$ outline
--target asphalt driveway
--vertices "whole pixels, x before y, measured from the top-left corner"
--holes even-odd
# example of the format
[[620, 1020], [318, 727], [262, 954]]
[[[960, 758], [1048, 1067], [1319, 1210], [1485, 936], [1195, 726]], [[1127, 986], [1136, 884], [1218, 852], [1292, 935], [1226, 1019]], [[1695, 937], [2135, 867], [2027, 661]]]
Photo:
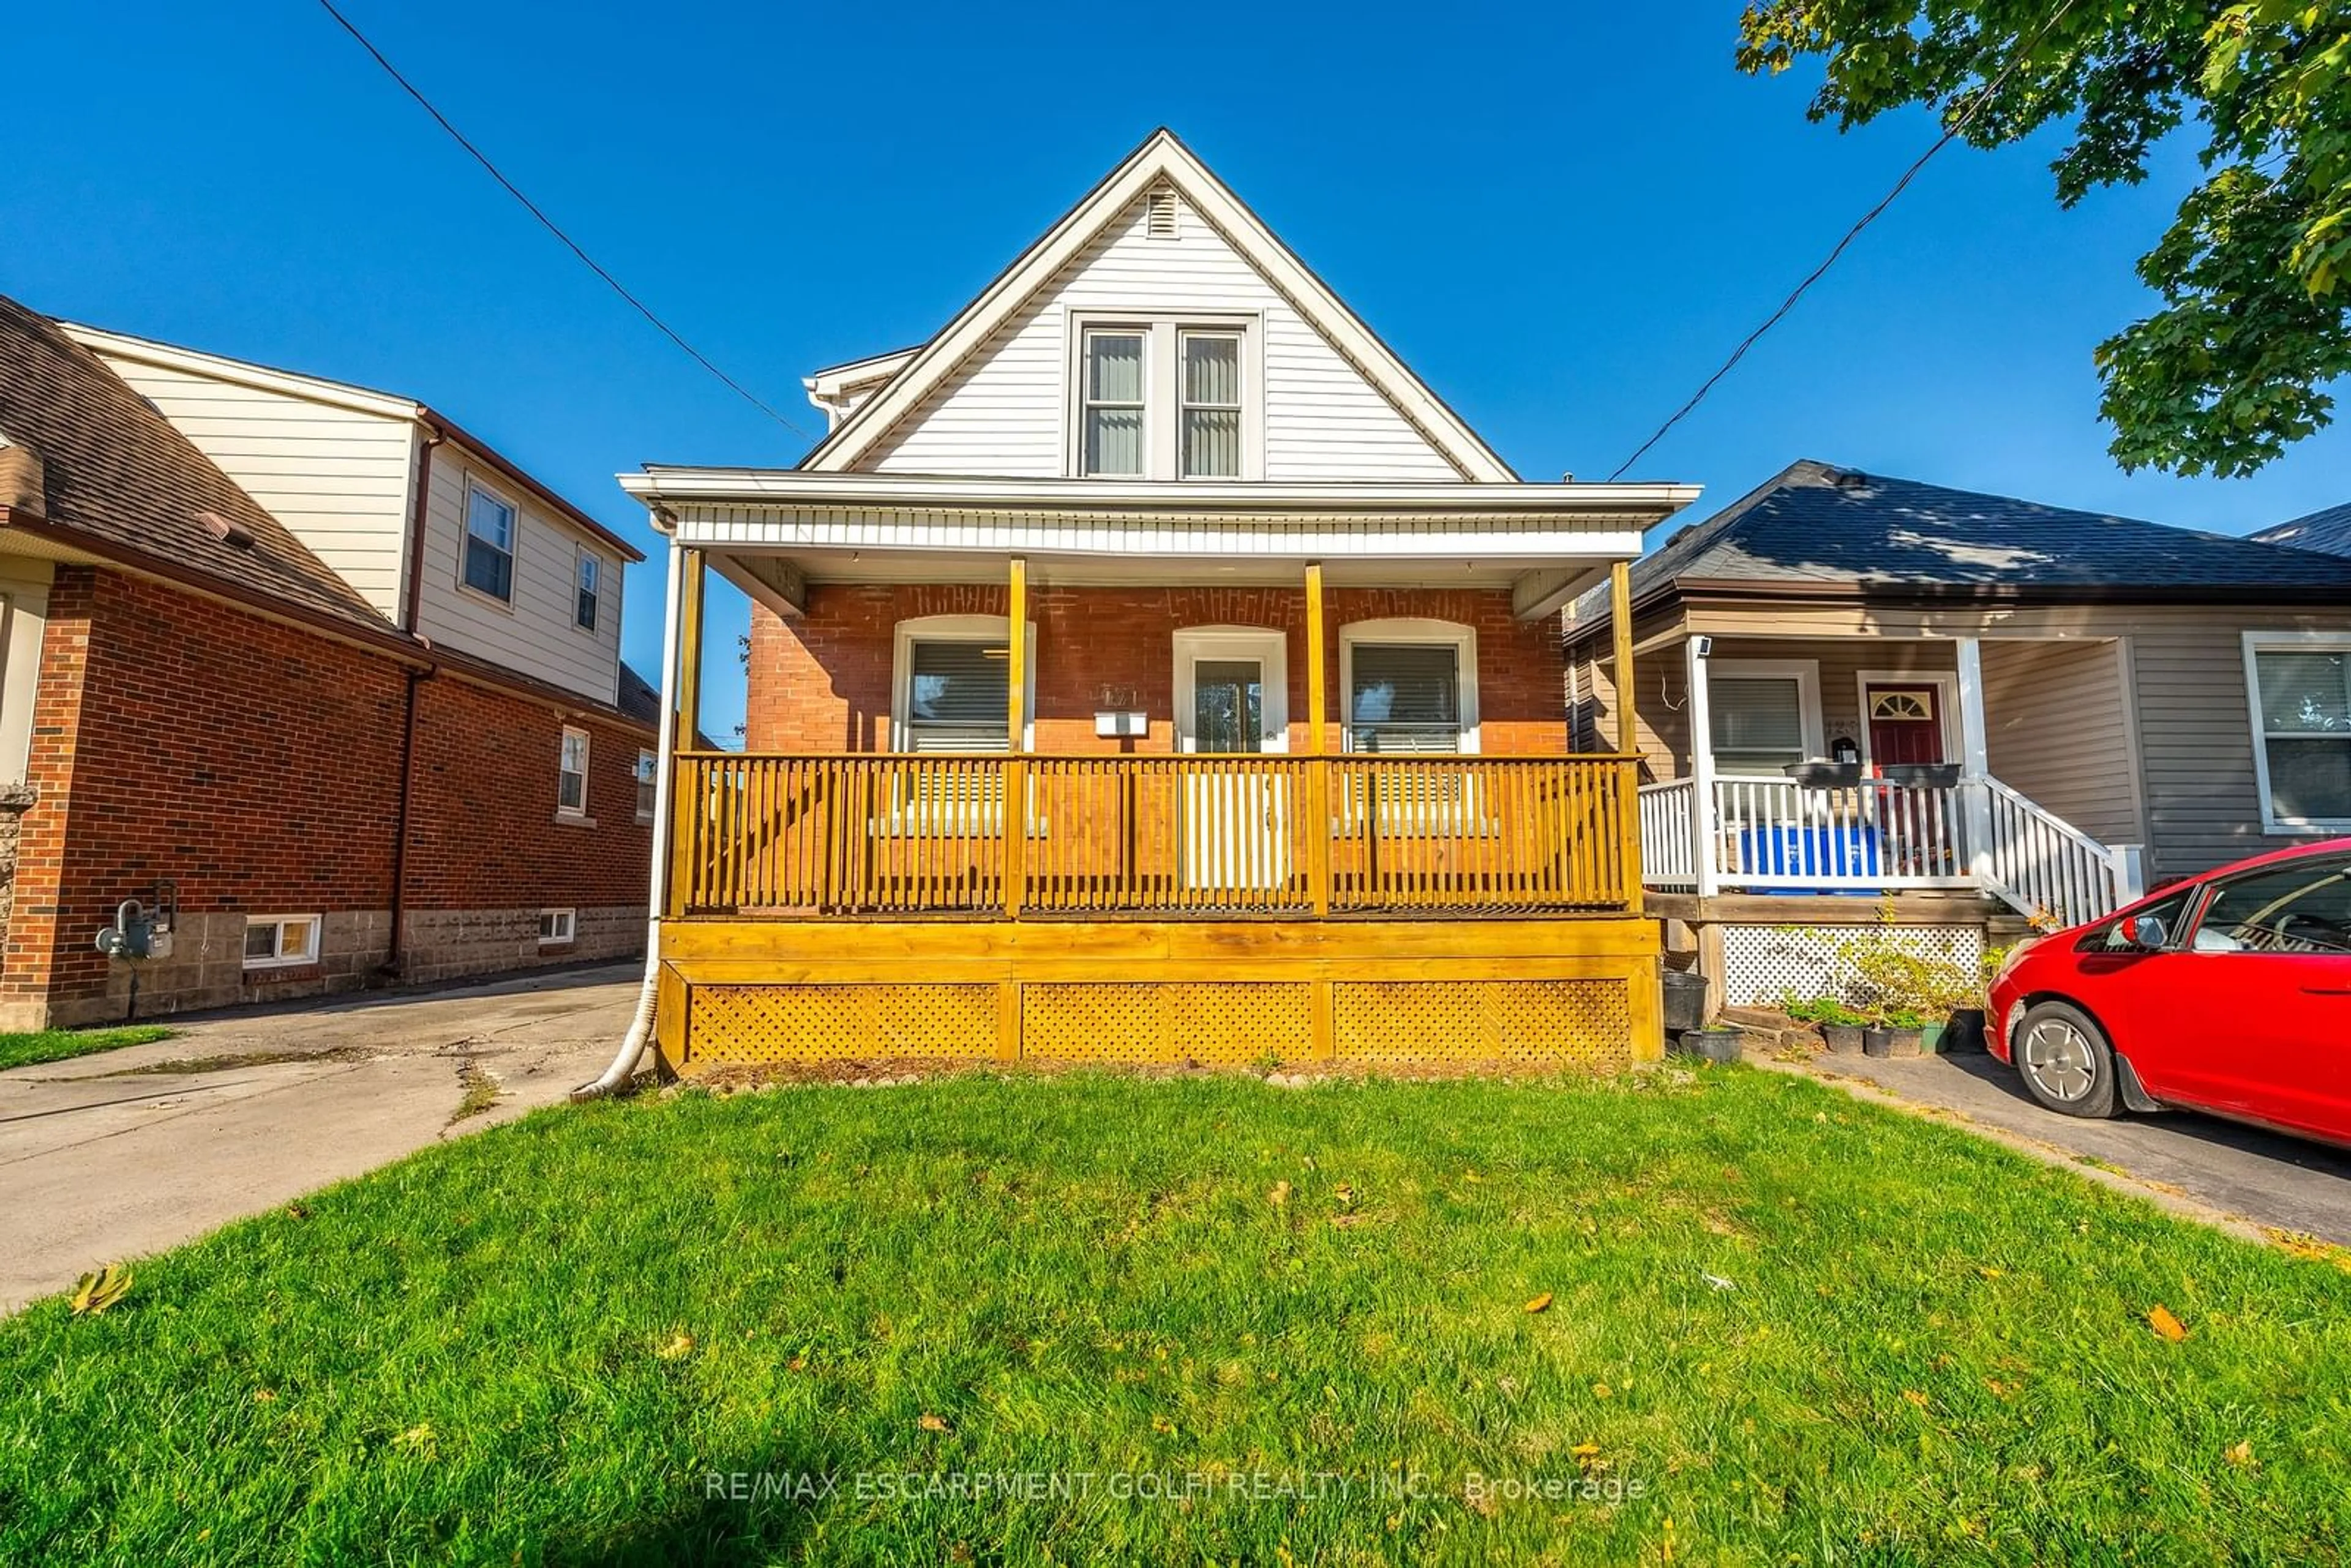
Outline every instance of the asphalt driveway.
[[632, 963], [418, 994], [381, 993], [264, 1012], [220, 1014], [187, 1020], [170, 1040], [0, 1073], [0, 1312], [65, 1288], [98, 1264], [160, 1250], [431, 1145], [559, 1102], [609, 1064], [634, 1007], [643, 967]]
[[1818, 1056], [1809, 1071], [1863, 1083], [1918, 1106], [2044, 1146], [2043, 1152], [2091, 1167], [2124, 1173], [2158, 1197], [2177, 1195], [2197, 1207], [2263, 1227], [2307, 1235], [2351, 1248], [2351, 1153], [2189, 1112], [2131, 1113], [2108, 1121], [2085, 1121], [2049, 1112], [2029, 1098], [2013, 1070], [1984, 1052], [1896, 1060], [1851, 1055]]

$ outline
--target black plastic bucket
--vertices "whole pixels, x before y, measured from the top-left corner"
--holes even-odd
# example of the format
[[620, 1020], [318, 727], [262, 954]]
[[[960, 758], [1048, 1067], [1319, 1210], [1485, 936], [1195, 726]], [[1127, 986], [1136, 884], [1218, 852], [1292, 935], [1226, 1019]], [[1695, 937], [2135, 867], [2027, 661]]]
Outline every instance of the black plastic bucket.
[[1701, 974], [1667, 969], [1662, 975], [1662, 1014], [1664, 1031], [1668, 1039], [1676, 1039], [1684, 1032], [1702, 1028], [1706, 1021], [1707, 981]]

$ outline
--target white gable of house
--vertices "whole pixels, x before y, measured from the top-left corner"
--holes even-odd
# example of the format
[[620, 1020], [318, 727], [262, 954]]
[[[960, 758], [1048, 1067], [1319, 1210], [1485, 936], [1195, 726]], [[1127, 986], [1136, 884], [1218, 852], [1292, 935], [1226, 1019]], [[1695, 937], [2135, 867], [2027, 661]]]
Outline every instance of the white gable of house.
[[[1271, 482], [1504, 480], [1510, 471], [1171, 136], [1162, 132], [1128, 161], [886, 385], [866, 398], [808, 465], [849, 471], [1047, 478], [1069, 474], [1074, 339], [1086, 317], [1245, 319], [1257, 341], [1251, 358], [1261, 367], [1262, 478]], [[1164, 203], [1173, 193], [1173, 233]], [[1153, 223], [1153, 192], [1164, 204]]]

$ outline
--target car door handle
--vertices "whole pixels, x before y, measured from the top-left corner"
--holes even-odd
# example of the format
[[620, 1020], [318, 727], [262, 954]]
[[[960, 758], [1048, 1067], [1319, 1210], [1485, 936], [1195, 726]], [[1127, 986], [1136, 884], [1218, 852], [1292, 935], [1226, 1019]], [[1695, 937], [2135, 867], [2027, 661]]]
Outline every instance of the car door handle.
[[2305, 987], [2302, 988], [2304, 994], [2318, 996], [2351, 996], [2351, 988], [2333, 988]]

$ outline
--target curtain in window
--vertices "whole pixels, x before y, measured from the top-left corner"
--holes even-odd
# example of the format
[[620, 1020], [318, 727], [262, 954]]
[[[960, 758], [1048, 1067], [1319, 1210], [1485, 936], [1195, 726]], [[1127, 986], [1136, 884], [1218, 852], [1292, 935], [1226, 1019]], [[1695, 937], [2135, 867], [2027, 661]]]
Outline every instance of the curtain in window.
[[1000, 643], [919, 641], [911, 647], [906, 724], [910, 751], [1008, 751], [1008, 648]]
[[1777, 773], [1789, 764], [1805, 760], [1801, 685], [1791, 677], [1714, 677], [1708, 686], [1712, 748], [1717, 770], [1723, 773]]
[[2256, 650], [2255, 667], [2273, 814], [2280, 820], [2330, 822], [2351, 820], [2351, 656], [2340, 652]]
[[1144, 337], [1134, 333], [1092, 332], [1084, 340], [1085, 385], [1084, 471], [1089, 475], [1135, 476], [1143, 472], [1144, 392]]
[[1458, 649], [1451, 645], [1354, 643], [1351, 653], [1350, 747], [1357, 751], [1400, 753], [1452, 753], [1461, 750]]
[[1186, 333], [1182, 343], [1183, 475], [1186, 477], [1238, 477], [1240, 427], [1239, 340], [1230, 335]]

